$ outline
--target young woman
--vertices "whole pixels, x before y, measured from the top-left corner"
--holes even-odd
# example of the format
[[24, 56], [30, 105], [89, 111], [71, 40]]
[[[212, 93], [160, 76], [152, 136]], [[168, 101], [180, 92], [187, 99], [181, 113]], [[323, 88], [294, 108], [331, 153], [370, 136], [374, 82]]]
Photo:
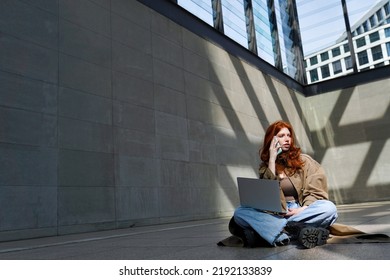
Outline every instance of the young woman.
[[265, 242], [273, 246], [289, 244], [291, 239], [297, 239], [304, 247], [309, 248], [325, 244], [329, 234], [327, 228], [337, 220], [337, 211], [335, 206], [328, 198], [327, 178], [321, 165], [309, 156], [301, 153], [301, 149], [295, 146], [295, 137], [293, 129], [289, 123], [282, 121], [277, 121], [269, 126], [266, 132], [263, 145], [259, 152], [261, 162], [259, 172], [260, 178], [274, 180], [279, 180], [281, 191], [281, 201], [283, 208], [287, 210], [287, 214], [276, 214], [257, 210], [252, 208], [239, 206], [235, 211], [234, 215], [229, 224], [229, 228], [232, 234], [240, 237], [244, 242], [244, 246], [252, 247]]

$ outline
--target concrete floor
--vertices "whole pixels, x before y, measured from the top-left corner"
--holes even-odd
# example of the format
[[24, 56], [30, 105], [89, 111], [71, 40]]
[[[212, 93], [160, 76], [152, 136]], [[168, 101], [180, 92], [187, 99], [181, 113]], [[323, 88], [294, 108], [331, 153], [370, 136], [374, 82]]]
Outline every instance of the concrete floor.
[[[61, 236], [34, 239], [0, 243], [0, 259], [5, 260], [259, 260], [301, 260], [305, 259], [316, 260], [390, 260], [390, 243], [350, 244], [328, 244], [308, 250], [302, 249], [292, 244], [284, 247], [266, 248], [251, 248], [220, 247], [215, 244], [230, 235], [227, 228], [229, 218], [225, 218], [143, 227]], [[390, 201], [345, 205], [338, 206], [339, 212], [339, 218], [337, 222], [353, 226], [368, 233], [384, 233], [390, 236]]]

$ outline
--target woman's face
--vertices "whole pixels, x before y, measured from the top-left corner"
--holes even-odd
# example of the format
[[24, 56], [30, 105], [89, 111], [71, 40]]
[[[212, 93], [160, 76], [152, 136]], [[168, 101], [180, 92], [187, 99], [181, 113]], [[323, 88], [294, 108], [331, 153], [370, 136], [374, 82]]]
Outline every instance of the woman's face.
[[288, 128], [282, 128], [276, 135], [277, 138], [280, 144], [283, 151], [287, 151], [290, 149], [291, 143], [291, 134]]

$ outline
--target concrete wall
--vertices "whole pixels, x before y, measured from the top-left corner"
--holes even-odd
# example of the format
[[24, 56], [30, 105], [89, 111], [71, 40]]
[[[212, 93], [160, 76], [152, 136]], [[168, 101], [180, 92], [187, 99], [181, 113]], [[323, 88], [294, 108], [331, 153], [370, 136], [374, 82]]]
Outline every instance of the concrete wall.
[[[295, 126], [301, 146], [306, 153], [315, 154], [326, 165], [337, 201], [381, 200], [389, 185], [387, 157], [390, 151], [387, 141], [389, 96], [376, 88], [383, 88], [387, 81], [308, 98], [288, 88], [282, 83], [174, 23], [161, 15], [133, 0], [43, 0], [39, 1], [13, 0], [0, 2], [0, 240], [8, 240], [133, 226], [231, 215], [238, 202], [235, 180], [237, 176], [257, 176], [258, 157], [257, 152], [266, 128], [271, 121], [287, 119]], [[381, 176], [366, 177], [367, 184], [359, 181], [359, 186], [348, 180], [356, 175], [350, 166], [365, 166], [370, 163], [375, 164], [363, 174], [377, 174]], [[350, 163], [344, 167], [340, 156]], [[354, 151], [368, 147], [363, 154]], [[382, 111], [371, 111], [379, 105]]]
[[388, 90], [390, 86], [390, 78], [350, 88], [342, 89], [311, 97], [305, 99], [304, 115], [311, 132], [311, 137], [316, 159], [321, 162], [327, 171], [332, 199], [338, 203], [349, 203], [366, 201], [385, 200], [390, 200], [390, 110], [390, 96]]

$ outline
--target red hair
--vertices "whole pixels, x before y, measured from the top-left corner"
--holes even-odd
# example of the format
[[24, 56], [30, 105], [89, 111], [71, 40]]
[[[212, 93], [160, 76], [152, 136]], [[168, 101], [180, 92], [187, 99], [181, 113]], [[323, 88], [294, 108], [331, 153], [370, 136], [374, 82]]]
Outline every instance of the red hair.
[[290, 131], [291, 139], [290, 149], [289, 150], [278, 155], [275, 163], [277, 172], [280, 173], [284, 171], [290, 176], [294, 174], [297, 170], [302, 168], [303, 164], [304, 164], [300, 157], [301, 153], [301, 149], [295, 146], [295, 134], [291, 124], [283, 121], [276, 121], [268, 127], [264, 137], [263, 146], [259, 151], [260, 158], [262, 162], [268, 165], [269, 157], [269, 150], [271, 142], [281, 129], [286, 128]]

